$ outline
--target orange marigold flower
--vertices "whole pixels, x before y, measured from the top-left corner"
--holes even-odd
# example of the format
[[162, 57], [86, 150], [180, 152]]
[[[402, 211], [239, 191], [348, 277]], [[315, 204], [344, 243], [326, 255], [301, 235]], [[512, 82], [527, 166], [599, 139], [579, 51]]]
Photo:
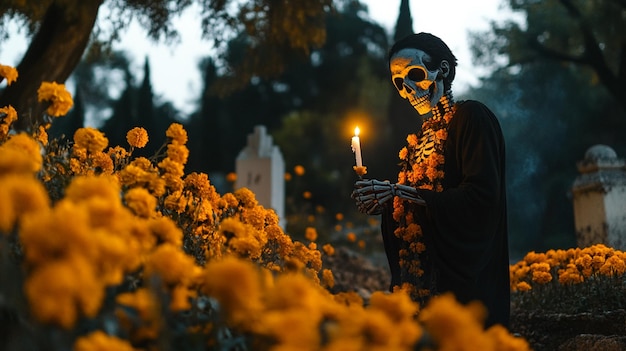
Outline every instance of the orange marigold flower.
[[[0, 64], [0, 77], [5, 78], [7, 81], [7, 85], [11, 85], [18, 77], [18, 72], [14, 67]], [[0, 81], [1, 83], [1, 78]]]
[[167, 145], [167, 157], [180, 164], [186, 164], [188, 159], [189, 151], [187, 147], [183, 144], [173, 143]]
[[528, 291], [532, 289], [531, 285], [526, 282], [520, 282], [516, 284], [515, 289], [518, 291], [525, 292], [523, 291]]
[[127, 340], [121, 339], [114, 336], [110, 336], [100, 330], [97, 330], [89, 334], [78, 338], [74, 344], [73, 351], [94, 351], [107, 350], [128, 351], [132, 351], [136, 350], [132, 346]]
[[88, 127], [80, 128], [75, 132], [73, 137], [75, 143], [75, 147], [85, 149], [91, 153], [102, 152], [108, 145], [108, 140], [101, 131], [94, 128]]
[[103, 152], [97, 152], [92, 155], [91, 159], [92, 165], [96, 170], [96, 174], [102, 174], [109, 175], [113, 174], [114, 168], [113, 161], [109, 155]]
[[447, 138], [447, 130], [445, 129], [440, 129], [435, 132], [435, 136], [438, 140], [443, 141], [445, 141]]
[[73, 105], [73, 100], [71, 94], [66, 89], [64, 84], [59, 84], [55, 82], [42, 82], [38, 90], [38, 101], [49, 101], [50, 105], [46, 111], [49, 115], [57, 117], [65, 115], [70, 110]]
[[129, 145], [133, 147], [142, 148], [146, 145], [149, 140], [148, 133], [144, 128], [140, 127], [135, 127], [127, 132], [126, 138]]
[[284, 175], [285, 182], [286, 181], [290, 181], [292, 179], [292, 175], [288, 172], [287, 171]]
[[349, 232], [347, 235], [347, 240], [350, 242], [355, 242], [356, 240], [356, 234], [353, 232]]
[[332, 271], [328, 269], [323, 269], [322, 274], [322, 279], [323, 285], [329, 288], [333, 288], [335, 284], [334, 277]]
[[[220, 303], [220, 307], [225, 313], [230, 322], [236, 326], [250, 323], [250, 318], [252, 318], [262, 310], [261, 279], [256, 266], [247, 260], [239, 259], [230, 256], [220, 261], [213, 261], [208, 263], [202, 275], [203, 281], [201, 288], [204, 293], [216, 299]], [[231, 283], [236, 280], [236, 284]]]
[[400, 150], [399, 155], [399, 159], [403, 160], [407, 160], [408, 153], [408, 149], [405, 147], [404, 147]]
[[41, 154], [41, 148], [39, 143], [26, 133], [18, 133], [10, 136], [4, 144], [0, 145], [0, 170], [0, 174], [13, 173], [33, 173], [37, 172], [42, 168], [43, 158]]
[[15, 109], [10, 105], [0, 108], [0, 138], [5, 138], [8, 133], [9, 128], [12, 123], [17, 120], [17, 113]]
[[301, 165], [296, 165], [294, 168], [294, 173], [298, 176], [303, 176], [305, 173], [305, 168]]
[[312, 193], [309, 191], [304, 191], [302, 195], [304, 199], [311, 199], [312, 197]]
[[330, 244], [326, 244], [324, 245], [323, 245], [322, 249], [325, 253], [325, 254], [329, 256], [333, 256], [335, 254], [335, 250], [333, 246]]
[[166, 136], [172, 139], [174, 143], [182, 144], [186, 144], [188, 138], [186, 130], [183, 128], [182, 124], [176, 123], [172, 123], [168, 128], [166, 131]]
[[416, 135], [414, 134], [409, 134], [407, 137], [407, 141], [410, 147], [417, 147], [419, 141]]
[[136, 215], [143, 218], [153, 218], [156, 214], [157, 199], [152, 195], [151, 195], [147, 189], [140, 187], [129, 189], [124, 196], [124, 199], [127, 205], [133, 212]]
[[316, 240], [318, 235], [316, 229], [312, 227], [307, 227], [305, 230], [305, 238], [310, 241], [314, 241]]
[[226, 180], [230, 183], [234, 183], [237, 179], [237, 174], [234, 172], [229, 172], [226, 176]]
[[255, 206], [259, 203], [256, 199], [255, 194], [249, 189], [244, 187], [244, 188], [237, 189], [234, 193], [234, 195], [238, 201], [239, 205], [240, 205], [245, 208], [250, 208]]

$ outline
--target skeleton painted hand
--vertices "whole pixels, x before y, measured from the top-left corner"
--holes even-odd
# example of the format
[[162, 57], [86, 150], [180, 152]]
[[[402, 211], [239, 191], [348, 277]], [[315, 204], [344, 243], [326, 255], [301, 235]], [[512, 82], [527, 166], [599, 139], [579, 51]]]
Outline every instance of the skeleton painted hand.
[[383, 209], [392, 198], [396, 196], [401, 198], [421, 205], [425, 205], [425, 201], [419, 196], [416, 189], [407, 185], [397, 184], [392, 184], [388, 181], [381, 181], [375, 180], [360, 180], [355, 183], [355, 188], [352, 194], [352, 198], [356, 200], [358, 210], [363, 213], [371, 215], [381, 214]]

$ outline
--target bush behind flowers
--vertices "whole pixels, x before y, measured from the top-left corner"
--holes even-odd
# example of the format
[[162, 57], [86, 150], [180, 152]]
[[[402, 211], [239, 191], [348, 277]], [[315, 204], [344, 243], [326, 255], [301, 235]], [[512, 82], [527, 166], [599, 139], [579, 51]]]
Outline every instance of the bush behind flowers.
[[[0, 109], [0, 148], [0, 270], [0, 336], [6, 349], [25, 350], [246, 350], [392, 350], [443, 349], [528, 350], [528, 344], [499, 325], [483, 330], [484, 311], [480, 305], [460, 306], [451, 294], [438, 297], [422, 310], [401, 289], [393, 293], [374, 292], [367, 302], [355, 292], [330, 293], [329, 288], [334, 285], [332, 272], [322, 267], [322, 257], [334, 250], [319, 251], [313, 239], [308, 245], [291, 239], [280, 227], [276, 213], [260, 205], [251, 191], [245, 188], [219, 195], [206, 174], [183, 172], [188, 155], [186, 130], [174, 122], [166, 131], [167, 141], [159, 153], [150, 158], [132, 156], [135, 149], [144, 147], [150, 138], [141, 126], [127, 132], [128, 147], [109, 146], [107, 137], [95, 128], [78, 128], [71, 141], [48, 140], [47, 131], [53, 118], [67, 113], [73, 102], [62, 84], [43, 83], [39, 95], [40, 101], [49, 103], [47, 123], [19, 133], [9, 129], [17, 114], [10, 106]], [[3, 65], [0, 74], [13, 81], [18, 73]]]

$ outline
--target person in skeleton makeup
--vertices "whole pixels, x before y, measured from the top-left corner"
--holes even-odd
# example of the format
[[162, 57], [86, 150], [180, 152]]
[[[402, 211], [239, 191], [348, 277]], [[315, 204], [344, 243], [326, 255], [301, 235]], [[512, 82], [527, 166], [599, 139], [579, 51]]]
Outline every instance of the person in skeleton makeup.
[[401, 167], [397, 183], [372, 179], [357, 180], [352, 196], [360, 212], [382, 216], [381, 231], [391, 273], [391, 291], [397, 287], [408, 287], [413, 298], [422, 304], [435, 295], [451, 291], [460, 302], [480, 301], [487, 309], [486, 326], [501, 324], [508, 327], [510, 311], [509, 265], [505, 179], [505, 144], [498, 120], [489, 108], [477, 101], [471, 100], [455, 102], [452, 96], [451, 85], [455, 75], [456, 58], [441, 39], [429, 33], [420, 33], [407, 36], [394, 44], [389, 53], [389, 63], [392, 81], [401, 96], [410, 102], [420, 116], [421, 128], [416, 122], [416, 131], [407, 137], [408, 145], [400, 151]]

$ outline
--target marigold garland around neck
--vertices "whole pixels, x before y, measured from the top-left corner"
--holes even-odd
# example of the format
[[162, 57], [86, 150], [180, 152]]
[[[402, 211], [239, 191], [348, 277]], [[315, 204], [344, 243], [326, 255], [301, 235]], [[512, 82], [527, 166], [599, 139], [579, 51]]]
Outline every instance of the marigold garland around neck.
[[[398, 182], [412, 187], [440, 192], [444, 189], [442, 183], [444, 176], [444, 148], [448, 133], [448, 125], [456, 110], [456, 106], [452, 99], [451, 92], [447, 92], [434, 110], [431, 117], [423, 121], [421, 129], [417, 134], [411, 134], [407, 136], [407, 146], [402, 149], [399, 154], [401, 170], [398, 176]], [[437, 292], [430, 290], [434, 283], [421, 281], [424, 271], [420, 256], [427, 253], [420, 224], [416, 221], [412, 207], [416, 205], [396, 197], [394, 201], [393, 219], [398, 223], [398, 227], [393, 234], [402, 241], [399, 253], [401, 273], [401, 279], [404, 288], [409, 290], [413, 299], [421, 303], [425, 302], [429, 296]]]

